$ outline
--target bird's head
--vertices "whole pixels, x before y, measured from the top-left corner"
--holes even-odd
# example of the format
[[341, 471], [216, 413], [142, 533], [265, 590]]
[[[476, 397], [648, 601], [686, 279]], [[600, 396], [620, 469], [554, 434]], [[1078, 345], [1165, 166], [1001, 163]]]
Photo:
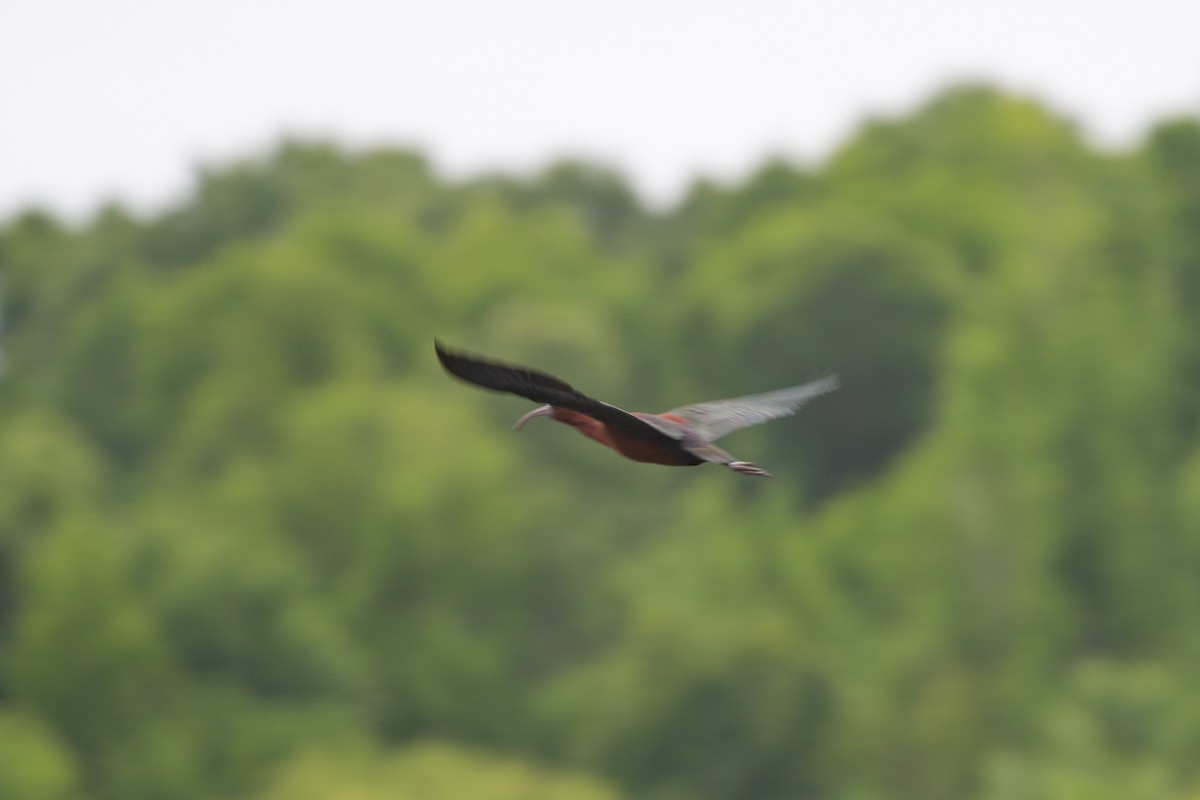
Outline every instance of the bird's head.
[[520, 431], [528, 421], [534, 418], [542, 416], [549, 416], [554, 414], [554, 407], [548, 404], [534, 409], [520, 417], [513, 425], [513, 431]]

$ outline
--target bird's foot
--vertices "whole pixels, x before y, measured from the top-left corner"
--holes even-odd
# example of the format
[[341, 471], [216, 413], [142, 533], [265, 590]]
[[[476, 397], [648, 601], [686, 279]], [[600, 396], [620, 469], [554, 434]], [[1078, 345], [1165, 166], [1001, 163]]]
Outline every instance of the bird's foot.
[[763, 477], [772, 477], [770, 473], [758, 467], [754, 464], [750, 462], [740, 461], [732, 461], [726, 465], [731, 469], [742, 474]]

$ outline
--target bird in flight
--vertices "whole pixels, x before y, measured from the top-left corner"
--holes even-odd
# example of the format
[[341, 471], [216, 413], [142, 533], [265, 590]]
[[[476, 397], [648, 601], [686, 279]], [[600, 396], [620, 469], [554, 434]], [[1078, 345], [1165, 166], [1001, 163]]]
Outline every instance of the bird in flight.
[[629, 412], [585, 395], [562, 380], [536, 370], [498, 362], [447, 348], [435, 339], [435, 350], [442, 366], [450, 375], [486, 389], [510, 393], [543, 404], [519, 418], [513, 428], [519, 430], [534, 417], [547, 416], [573, 427], [586, 436], [635, 461], [674, 466], [688, 466], [711, 462], [746, 475], [770, 477], [770, 473], [750, 462], [738, 460], [714, 444], [715, 440], [735, 430], [793, 414], [804, 403], [838, 388], [838, 379], [833, 375], [797, 386], [760, 394], [683, 406], [660, 414]]

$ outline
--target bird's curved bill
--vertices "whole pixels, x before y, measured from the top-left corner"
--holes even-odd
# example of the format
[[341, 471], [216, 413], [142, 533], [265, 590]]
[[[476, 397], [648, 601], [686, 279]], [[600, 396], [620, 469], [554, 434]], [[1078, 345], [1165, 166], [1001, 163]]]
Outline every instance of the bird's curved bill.
[[525, 414], [516, 421], [513, 426], [513, 431], [520, 431], [526, 423], [530, 420], [537, 417], [551, 415], [554, 410], [552, 406], [547, 404], [539, 407]]

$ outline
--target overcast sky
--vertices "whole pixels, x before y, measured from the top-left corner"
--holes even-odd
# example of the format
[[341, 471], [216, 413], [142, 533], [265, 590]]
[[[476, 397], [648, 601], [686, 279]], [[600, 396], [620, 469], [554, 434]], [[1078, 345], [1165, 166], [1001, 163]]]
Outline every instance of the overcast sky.
[[145, 212], [185, 194], [196, 165], [260, 151], [283, 133], [334, 137], [353, 146], [386, 143], [421, 147], [445, 174], [462, 175], [493, 167], [524, 171], [568, 154], [600, 158], [622, 169], [647, 196], [668, 202], [697, 174], [736, 179], [772, 152], [811, 162], [827, 154], [867, 116], [907, 111], [950, 82], [979, 79], [1033, 95], [1080, 122], [1093, 140], [1111, 148], [1132, 144], [1159, 118], [1200, 112], [1200, 3], [1195, 0], [947, 0], [681, 1], [452, 0], [0, 0], [0, 219], [33, 202], [78, 217], [112, 197]]

